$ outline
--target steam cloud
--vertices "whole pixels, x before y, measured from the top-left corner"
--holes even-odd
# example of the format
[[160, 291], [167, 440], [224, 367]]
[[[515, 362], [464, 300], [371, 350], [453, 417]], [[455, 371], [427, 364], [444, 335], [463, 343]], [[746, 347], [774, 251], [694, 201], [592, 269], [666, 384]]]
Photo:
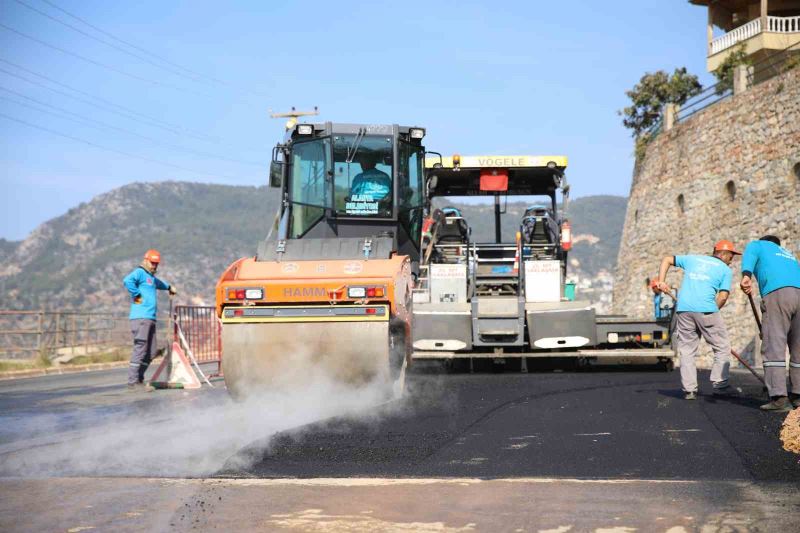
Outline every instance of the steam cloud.
[[309, 375], [306, 383], [291, 390], [251, 396], [241, 403], [233, 402], [223, 390], [202, 393], [171, 391], [149, 393], [153, 395], [183, 395], [176, 401], [144, 401], [130, 404], [135, 407], [98, 422], [96, 412], [73, 414], [70, 423], [79, 429], [59, 433], [56, 425], [64, 423], [63, 417], [30, 415], [25, 424], [26, 438], [0, 453], [0, 475], [31, 477], [72, 476], [165, 476], [200, 477], [212, 474], [223, 466], [243, 466], [228, 462], [236, 452], [257, 440], [262, 440], [279, 432], [335, 416], [370, 416], [370, 407], [386, 401], [385, 389], [376, 383], [356, 388], [335, 382], [324, 375]]

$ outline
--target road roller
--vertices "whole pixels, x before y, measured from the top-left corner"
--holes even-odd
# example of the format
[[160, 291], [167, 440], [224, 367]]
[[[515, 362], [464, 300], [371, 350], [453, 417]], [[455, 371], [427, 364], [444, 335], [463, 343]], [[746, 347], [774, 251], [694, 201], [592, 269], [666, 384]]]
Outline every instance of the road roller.
[[324, 123], [294, 123], [273, 151], [269, 183], [281, 197], [271, 232], [257, 246], [256, 255], [235, 260], [220, 276], [216, 289], [216, 310], [222, 325], [223, 373], [228, 390], [234, 398], [297, 387], [319, 378], [356, 386], [375, 384], [396, 391], [401, 388], [405, 368], [411, 357], [411, 315], [413, 276], [418, 271], [424, 197], [424, 128], [381, 124]]

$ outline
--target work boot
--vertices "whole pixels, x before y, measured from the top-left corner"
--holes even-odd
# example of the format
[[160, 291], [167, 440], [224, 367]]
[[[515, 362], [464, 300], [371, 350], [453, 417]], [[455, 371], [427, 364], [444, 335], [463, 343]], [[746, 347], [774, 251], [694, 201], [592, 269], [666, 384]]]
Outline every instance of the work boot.
[[695, 391], [691, 391], [693, 392], [685, 392], [684, 399], [687, 400], [696, 400], [697, 398], [697, 392]]
[[761, 405], [760, 408], [761, 410], [774, 412], [786, 412], [792, 410], [792, 404], [786, 396], [780, 396], [778, 397], [773, 397], [771, 402]]
[[732, 390], [729, 383], [727, 379], [722, 381], [714, 382], [712, 386], [712, 391], [713, 395], [727, 395]]
[[127, 386], [127, 392], [150, 392], [155, 390], [155, 388], [148, 384], [140, 383], [129, 384]]
[[791, 403], [794, 408], [800, 408], [800, 394], [790, 394], [790, 399]]

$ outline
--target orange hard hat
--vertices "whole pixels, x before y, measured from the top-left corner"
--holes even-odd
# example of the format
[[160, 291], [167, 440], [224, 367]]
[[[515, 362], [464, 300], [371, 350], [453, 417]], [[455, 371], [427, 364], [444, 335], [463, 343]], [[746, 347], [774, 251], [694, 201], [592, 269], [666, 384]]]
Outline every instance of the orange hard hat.
[[144, 258], [152, 263], [160, 263], [160, 254], [157, 250], [153, 249], [149, 249], [144, 255]]
[[741, 255], [741, 253], [735, 250], [734, 244], [730, 241], [726, 240], [721, 240], [716, 243], [714, 247], [714, 251], [727, 251], [731, 252], [735, 254]]

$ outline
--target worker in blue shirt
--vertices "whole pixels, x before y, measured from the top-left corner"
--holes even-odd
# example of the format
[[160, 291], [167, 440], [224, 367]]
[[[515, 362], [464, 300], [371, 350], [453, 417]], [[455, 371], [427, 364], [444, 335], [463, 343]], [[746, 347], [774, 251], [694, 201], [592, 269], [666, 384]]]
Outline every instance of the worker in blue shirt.
[[390, 176], [386, 173], [376, 168], [379, 159], [379, 155], [365, 153], [359, 157], [359, 161], [362, 171], [354, 177], [351, 187], [351, 196], [361, 198], [362, 201], [373, 202], [377, 202], [385, 199], [392, 193], [392, 181]]
[[[763, 341], [762, 351], [765, 379], [771, 401], [761, 406], [762, 410], [782, 412], [791, 410], [792, 406], [800, 408], [800, 262], [790, 251], [782, 247], [779, 237], [767, 235], [758, 240], [750, 242], [746, 247], [743, 256], [741, 289], [748, 295], [753, 294], [754, 286], [751, 279], [756, 279], [761, 297]], [[787, 395], [785, 352], [788, 344], [790, 354], [789, 375], [791, 386], [790, 396]]]
[[128, 371], [128, 390], [153, 390], [144, 384], [145, 373], [155, 353], [156, 339], [157, 290], [167, 290], [171, 296], [177, 294], [175, 287], [155, 277], [156, 272], [160, 263], [160, 253], [156, 250], [150, 249], [145, 253], [142, 264], [124, 278], [123, 282], [131, 298], [131, 307], [129, 316], [133, 338], [133, 349]]
[[729, 387], [728, 381], [731, 347], [728, 333], [720, 311], [727, 301], [732, 281], [732, 273], [729, 266], [736, 255], [740, 255], [729, 240], [720, 240], [715, 244], [712, 255], [681, 255], [664, 257], [661, 262], [658, 280], [653, 289], [658, 292], [667, 292], [671, 289], [664, 281], [671, 265], [684, 269], [684, 277], [677, 297], [675, 337], [679, 356], [682, 387], [685, 399], [696, 400], [698, 387], [695, 361], [701, 337], [712, 347], [713, 361], [710, 378], [715, 393], [720, 393]]

